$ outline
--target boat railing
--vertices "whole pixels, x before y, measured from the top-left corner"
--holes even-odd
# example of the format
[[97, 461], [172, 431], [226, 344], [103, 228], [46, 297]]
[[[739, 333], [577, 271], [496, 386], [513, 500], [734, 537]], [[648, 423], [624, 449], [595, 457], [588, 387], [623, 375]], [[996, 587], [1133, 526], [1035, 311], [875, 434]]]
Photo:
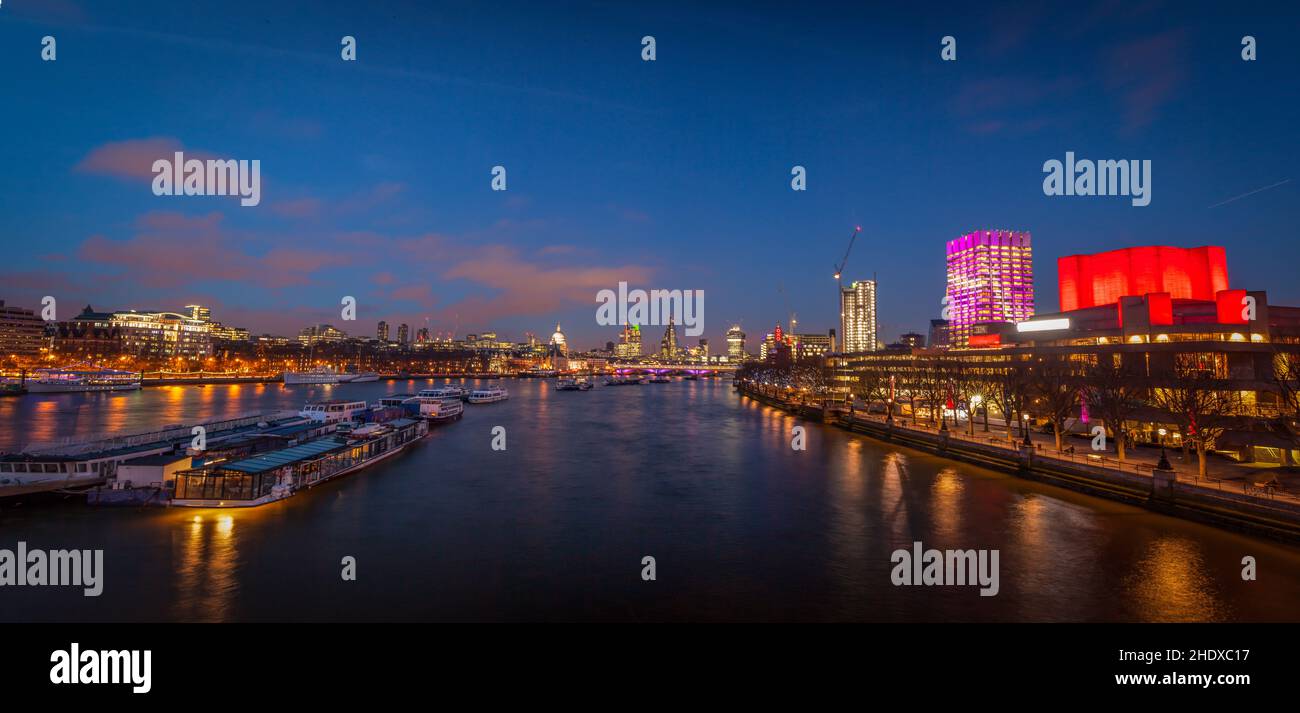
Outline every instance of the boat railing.
[[127, 434], [101, 433], [67, 437], [53, 441], [28, 445], [23, 452], [34, 455], [75, 455], [102, 450], [110, 450], [191, 437], [193, 426], [204, 426], [208, 436], [225, 431], [252, 425], [264, 421], [298, 417], [297, 411], [286, 410], [273, 412], [248, 412], [232, 418], [211, 422], [197, 422], [160, 430]]

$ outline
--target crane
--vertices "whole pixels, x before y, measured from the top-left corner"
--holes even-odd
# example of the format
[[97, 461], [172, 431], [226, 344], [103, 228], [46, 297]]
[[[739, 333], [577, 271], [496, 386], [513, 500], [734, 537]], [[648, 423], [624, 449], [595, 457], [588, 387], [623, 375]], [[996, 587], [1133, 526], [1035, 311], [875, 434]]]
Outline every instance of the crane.
[[861, 231], [861, 226], [856, 226], [854, 231], [851, 235], [846, 251], [840, 262], [836, 266], [834, 276], [837, 281], [841, 280], [842, 274], [857, 236]]
[[851, 235], [846, 251], [840, 261], [835, 267], [834, 277], [837, 281], [837, 288], [836, 301], [840, 306], [841, 312], [839, 326], [840, 332], [839, 337], [841, 345], [847, 336], [842, 333], [844, 330], [844, 326], [842, 275], [855, 242], [857, 236], [861, 231], [861, 226], [855, 226], [855, 229]]

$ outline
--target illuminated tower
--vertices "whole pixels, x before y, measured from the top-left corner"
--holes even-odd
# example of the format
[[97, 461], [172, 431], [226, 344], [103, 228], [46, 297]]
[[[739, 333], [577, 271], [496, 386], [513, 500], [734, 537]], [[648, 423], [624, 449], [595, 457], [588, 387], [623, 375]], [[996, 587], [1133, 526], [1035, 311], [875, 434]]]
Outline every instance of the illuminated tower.
[[841, 333], [844, 353], [875, 351], [877, 347], [876, 286], [875, 279], [854, 281], [849, 287], [841, 288]]
[[385, 321], [379, 321], [377, 327], [377, 339], [382, 342], [387, 342], [389, 339], [389, 324]]
[[1034, 311], [1031, 238], [1028, 232], [998, 230], [973, 232], [948, 242], [946, 247], [947, 273], [946, 304], [949, 342], [953, 348], [966, 348], [975, 325], [984, 323], [1017, 322], [1032, 318]]
[[744, 361], [746, 356], [745, 351], [745, 343], [746, 335], [741, 329], [739, 325], [734, 325], [726, 332], [726, 337], [729, 361], [736, 362]]
[[668, 324], [664, 335], [661, 341], [661, 353], [667, 357], [675, 357], [679, 350], [673, 317], [670, 316]]

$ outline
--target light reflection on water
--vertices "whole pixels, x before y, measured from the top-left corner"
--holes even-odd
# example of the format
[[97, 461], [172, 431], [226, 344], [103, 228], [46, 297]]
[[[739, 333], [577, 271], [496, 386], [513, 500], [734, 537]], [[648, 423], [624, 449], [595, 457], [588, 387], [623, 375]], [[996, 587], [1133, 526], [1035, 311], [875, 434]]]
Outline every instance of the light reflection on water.
[[[93, 600], [63, 589], [0, 589], [0, 620], [437, 620], [490, 619], [1069, 621], [1295, 620], [1300, 584], [1300, 550], [1217, 530], [888, 445], [800, 419], [736, 396], [724, 380], [554, 392], [547, 381], [505, 381], [512, 398], [503, 404], [467, 407], [463, 421], [436, 429], [428, 440], [389, 462], [282, 502], [251, 510], [94, 509], [75, 503], [0, 506], [0, 547], [103, 547], [106, 559], [105, 595]], [[329, 387], [256, 385], [162, 387], [125, 394], [34, 396], [0, 400], [0, 448], [93, 432], [145, 430], [169, 423], [297, 407], [305, 400], [414, 392], [432, 382], [410, 380]], [[918, 540], [927, 547], [1000, 550], [1001, 592], [994, 598], [959, 587], [895, 587], [890, 584], [891, 553]], [[1240, 581], [1240, 559], [1247, 554], [1258, 558], [1261, 582]], [[655, 555], [660, 579], [647, 584], [638, 577], [643, 555]], [[491, 429], [498, 424], [508, 429], [508, 450], [491, 451]], [[358, 581], [341, 581], [341, 557], [357, 557]], [[807, 450], [791, 449], [792, 427], [805, 425]]]

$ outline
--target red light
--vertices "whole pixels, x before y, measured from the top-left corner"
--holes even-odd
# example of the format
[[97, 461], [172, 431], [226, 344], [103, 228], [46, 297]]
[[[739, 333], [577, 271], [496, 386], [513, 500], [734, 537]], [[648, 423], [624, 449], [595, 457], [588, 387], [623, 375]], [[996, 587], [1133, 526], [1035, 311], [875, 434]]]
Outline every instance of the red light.
[[1058, 283], [1061, 312], [1117, 303], [1122, 296], [1168, 292], [1171, 299], [1213, 300], [1217, 292], [1227, 289], [1228, 279], [1224, 247], [1206, 246], [1188, 249], [1164, 246], [1142, 246], [1094, 254], [1058, 258]]
[[1146, 297], [1147, 301], [1149, 323], [1151, 326], [1172, 325], [1173, 321], [1172, 299], [1170, 293], [1166, 292], [1148, 294]]
[[1217, 293], [1216, 297], [1217, 319], [1219, 324], [1247, 324], [1249, 320], [1244, 318], [1246, 290], [1224, 290]]

